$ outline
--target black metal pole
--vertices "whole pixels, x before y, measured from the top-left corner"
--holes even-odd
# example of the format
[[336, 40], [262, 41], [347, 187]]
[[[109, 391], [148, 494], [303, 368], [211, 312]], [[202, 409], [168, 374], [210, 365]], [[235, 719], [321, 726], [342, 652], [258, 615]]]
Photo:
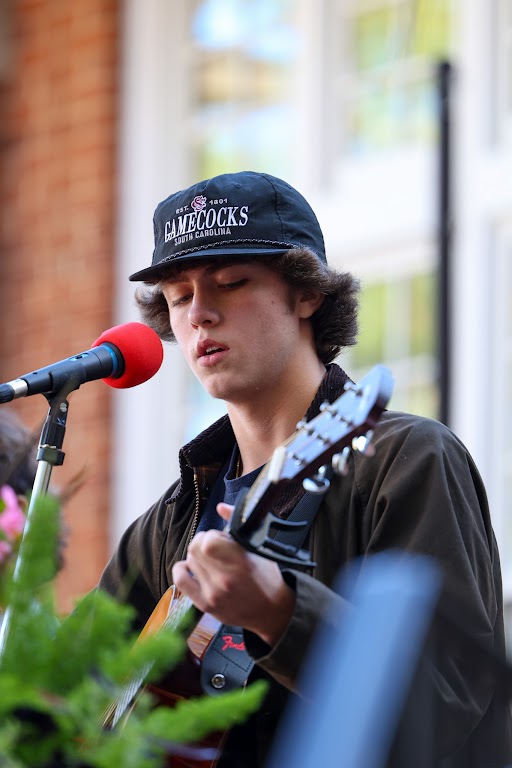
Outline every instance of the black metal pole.
[[438, 171], [438, 313], [437, 336], [438, 342], [439, 420], [446, 425], [450, 425], [451, 411], [450, 395], [451, 385], [451, 255], [453, 228], [451, 190], [451, 87], [453, 76], [452, 65], [445, 60], [439, 63], [437, 75], [439, 110]]

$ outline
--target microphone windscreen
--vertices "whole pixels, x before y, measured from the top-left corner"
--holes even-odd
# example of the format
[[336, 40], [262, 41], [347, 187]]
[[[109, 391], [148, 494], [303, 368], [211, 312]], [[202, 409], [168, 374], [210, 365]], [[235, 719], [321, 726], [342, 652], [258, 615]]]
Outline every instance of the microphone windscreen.
[[93, 348], [106, 343], [111, 344], [118, 348], [124, 360], [125, 366], [124, 372], [118, 379], [112, 376], [102, 379], [108, 385], [115, 388], [128, 388], [139, 385], [152, 377], [159, 369], [163, 360], [163, 347], [160, 339], [156, 332], [147, 325], [137, 322], [129, 322], [106, 330], [101, 335], [92, 345]]

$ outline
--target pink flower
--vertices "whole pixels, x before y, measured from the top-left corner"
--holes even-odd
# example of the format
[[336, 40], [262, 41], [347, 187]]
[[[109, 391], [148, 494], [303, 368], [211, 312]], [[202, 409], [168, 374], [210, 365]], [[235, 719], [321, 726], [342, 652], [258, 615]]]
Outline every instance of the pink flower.
[[12, 541], [18, 538], [22, 534], [25, 523], [25, 516], [19, 505], [18, 499], [14, 491], [10, 486], [5, 485], [0, 488], [0, 499], [4, 502], [5, 508], [0, 514], [0, 530], [8, 539]]
[[16, 493], [12, 487], [8, 485], [4, 485], [0, 487], [0, 497], [4, 503], [6, 508], [19, 508], [19, 504], [18, 497]]

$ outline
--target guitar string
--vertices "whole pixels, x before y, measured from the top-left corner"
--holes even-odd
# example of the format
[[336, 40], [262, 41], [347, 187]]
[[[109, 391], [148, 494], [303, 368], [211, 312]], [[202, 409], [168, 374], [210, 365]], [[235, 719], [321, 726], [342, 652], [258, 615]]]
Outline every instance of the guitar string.
[[[122, 688], [117, 700], [110, 705], [102, 721], [106, 724], [111, 720], [111, 727], [114, 727], [119, 721], [127, 709], [144, 682], [154, 663], [148, 662], [142, 669], [138, 676], [128, 684]], [[189, 611], [192, 606], [192, 601], [187, 597], [182, 595], [175, 605], [171, 601], [168, 614], [159, 631], [165, 628], [181, 623], [184, 615]], [[173, 609], [171, 613], [171, 606]]]

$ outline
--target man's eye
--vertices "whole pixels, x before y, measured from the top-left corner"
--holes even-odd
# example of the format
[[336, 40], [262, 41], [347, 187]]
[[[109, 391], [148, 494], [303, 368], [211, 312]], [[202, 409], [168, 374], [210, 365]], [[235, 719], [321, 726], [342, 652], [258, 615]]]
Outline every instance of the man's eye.
[[176, 307], [185, 303], [191, 298], [191, 294], [186, 294], [171, 301], [171, 308], [172, 308]]
[[240, 287], [246, 283], [247, 279], [244, 278], [233, 282], [225, 283], [221, 286], [224, 288], [229, 289], [227, 290], [234, 289]]

